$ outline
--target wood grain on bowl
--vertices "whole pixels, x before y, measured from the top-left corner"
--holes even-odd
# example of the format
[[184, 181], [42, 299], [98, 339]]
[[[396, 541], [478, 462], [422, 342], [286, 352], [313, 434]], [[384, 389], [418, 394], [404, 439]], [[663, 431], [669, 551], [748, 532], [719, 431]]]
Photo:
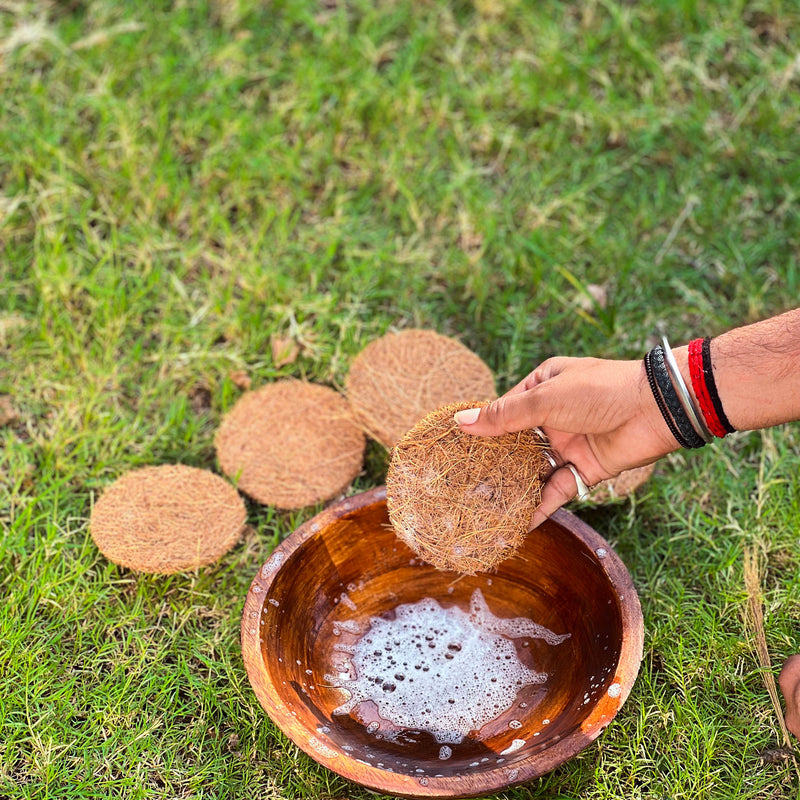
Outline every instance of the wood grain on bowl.
[[[383, 487], [344, 500], [320, 513], [279, 545], [254, 578], [247, 597], [242, 620], [242, 651], [250, 682], [261, 705], [280, 729], [310, 756], [338, 774], [377, 791], [410, 797], [468, 797], [491, 793], [549, 772], [588, 746], [612, 720], [629, 693], [638, 671], [642, 649], [642, 620], [638, 599], [628, 572], [606, 541], [576, 517], [563, 511], [528, 536], [515, 557], [501, 563], [491, 575], [466, 576], [440, 571], [420, 561], [394, 534], [389, 524]], [[444, 740], [440, 729], [399, 729], [378, 714], [378, 704], [368, 700], [348, 713], [338, 713], [350, 696], [335, 679], [337, 667], [347, 676], [357, 644], [382, 620], [395, 620], [399, 606], [413, 605], [428, 597], [440, 607], [468, 612], [478, 590], [492, 616], [505, 621], [523, 617], [552, 632], [555, 639], [513, 635], [513, 658], [547, 679], [521, 686], [510, 705], [460, 739]], [[464, 682], [476, 679], [470, 664], [465, 664]]]

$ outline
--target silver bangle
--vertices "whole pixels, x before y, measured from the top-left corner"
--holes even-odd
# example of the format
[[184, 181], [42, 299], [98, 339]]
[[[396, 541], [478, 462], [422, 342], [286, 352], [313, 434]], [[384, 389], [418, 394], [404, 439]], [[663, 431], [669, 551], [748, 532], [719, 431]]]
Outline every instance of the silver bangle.
[[712, 442], [714, 438], [701, 416], [697, 412], [666, 337], [662, 336], [662, 342], [665, 364], [681, 405], [699, 436], [707, 443]]

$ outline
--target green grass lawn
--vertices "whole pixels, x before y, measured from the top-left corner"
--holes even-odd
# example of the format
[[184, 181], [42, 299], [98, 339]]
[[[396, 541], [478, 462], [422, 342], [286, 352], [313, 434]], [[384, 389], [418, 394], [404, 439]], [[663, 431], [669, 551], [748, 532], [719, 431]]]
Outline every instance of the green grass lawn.
[[[216, 470], [212, 435], [241, 392], [231, 374], [244, 369], [255, 385], [291, 375], [341, 387], [352, 356], [384, 331], [420, 325], [457, 337], [491, 364], [503, 391], [550, 354], [640, 357], [663, 328], [674, 345], [797, 306], [800, 295], [800, 7], [791, 0], [654, 0], [650, 2], [523, 0], [182, 0], [151, 2], [1, 0], [0, 5], [0, 394], [7, 395], [0, 444], [0, 798], [371, 798], [306, 757], [269, 722], [249, 686], [239, 652], [239, 617], [249, 581], [277, 543], [319, 508], [284, 514], [250, 503], [247, 536], [219, 565], [188, 575], [155, 578], [116, 567], [99, 554], [88, 533], [89, 510], [102, 489], [128, 468], [177, 462]], [[616, 547], [638, 586], [646, 625], [644, 662], [630, 701], [597, 743], [545, 778], [497, 795], [504, 798], [797, 798], [799, 777], [791, 761], [764, 757], [783, 744], [746, 617], [743, 551], [752, 546], [762, 557], [767, 642], [775, 666], [800, 646], [800, 427], [737, 435], [701, 451], [669, 457], [634, 502], [577, 512]], [[354, 492], [383, 482], [386, 457], [373, 446]], [[281, 366], [270, 345], [288, 336], [300, 347], [296, 360]]]

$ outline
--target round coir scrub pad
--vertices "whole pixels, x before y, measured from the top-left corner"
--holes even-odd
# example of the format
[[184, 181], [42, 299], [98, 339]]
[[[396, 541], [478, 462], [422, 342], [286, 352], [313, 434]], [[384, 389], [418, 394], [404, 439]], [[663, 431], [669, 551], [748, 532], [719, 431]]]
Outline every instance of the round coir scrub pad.
[[419, 419], [443, 405], [477, 398], [489, 400], [496, 398], [494, 378], [490, 369], [478, 356], [459, 342], [430, 330], [413, 329], [402, 332], [388, 334], [370, 343], [353, 361], [345, 382], [345, 391], [358, 421], [371, 436], [387, 447], [393, 446]]
[[398, 536], [425, 561], [440, 569], [470, 574], [488, 570], [514, 553], [529, 529], [533, 513], [540, 503], [543, 478], [552, 469], [544, 454], [547, 442], [533, 430], [493, 437], [478, 437], [461, 431], [453, 419], [454, 412], [482, 404], [456, 403], [441, 408], [419, 421], [393, 448], [386, 484], [389, 518]]
[[590, 505], [602, 505], [626, 498], [632, 494], [652, 476], [656, 464], [651, 464], [624, 471], [614, 478], [602, 482], [595, 487], [591, 489], [590, 495], [584, 502]]
[[347, 400], [331, 388], [297, 380], [283, 380], [263, 386], [242, 396], [224, 418], [216, 436], [217, 454], [222, 471], [237, 482], [238, 488], [259, 502], [285, 509], [296, 509], [329, 499], [347, 487], [362, 468], [366, 441], [363, 433], [353, 419]]
[[245, 525], [246, 512], [243, 500], [235, 488], [222, 478], [209, 471], [182, 465], [163, 465], [135, 470], [125, 474], [107, 488], [94, 506], [90, 519], [90, 532], [99, 549], [111, 562], [143, 572], [167, 574], [191, 570], [215, 562], [236, 543]]

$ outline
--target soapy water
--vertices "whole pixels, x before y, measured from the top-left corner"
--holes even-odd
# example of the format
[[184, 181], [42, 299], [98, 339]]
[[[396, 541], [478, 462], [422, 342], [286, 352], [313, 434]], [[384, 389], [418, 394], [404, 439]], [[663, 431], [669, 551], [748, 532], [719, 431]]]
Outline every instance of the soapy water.
[[353, 645], [337, 644], [334, 649], [348, 659], [348, 664], [337, 658], [335, 674], [324, 675], [331, 686], [347, 691], [349, 699], [332, 712], [336, 715], [348, 714], [367, 701], [374, 703], [380, 718], [391, 726], [372, 722], [367, 730], [380, 738], [393, 739], [400, 730], [425, 730], [442, 746], [439, 758], [450, 757], [448, 745], [462, 743], [469, 732], [480, 728], [510, 708], [514, 703], [518, 692], [526, 686], [545, 682], [548, 674], [530, 669], [519, 660], [513, 638], [540, 638], [551, 645], [558, 645], [571, 635], [558, 635], [526, 618], [503, 619], [492, 614], [480, 590], [475, 588], [468, 613], [457, 607], [442, 608], [435, 599], [425, 598], [416, 603], [396, 606], [394, 619], [370, 618], [368, 630]]

